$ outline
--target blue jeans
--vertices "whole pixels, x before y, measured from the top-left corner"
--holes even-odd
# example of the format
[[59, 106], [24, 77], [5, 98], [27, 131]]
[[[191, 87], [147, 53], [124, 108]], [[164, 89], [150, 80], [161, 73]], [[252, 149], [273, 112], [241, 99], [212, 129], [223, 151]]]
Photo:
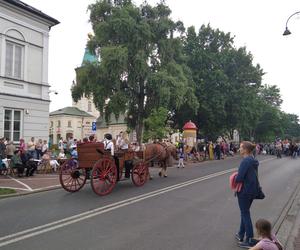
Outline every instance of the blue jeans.
[[250, 212], [250, 208], [253, 201], [253, 199], [252, 198], [242, 197], [238, 197], [238, 202], [241, 214], [241, 220], [239, 232], [239, 236], [243, 239], [246, 233], [246, 241], [249, 241], [250, 238], [253, 238], [253, 229]]

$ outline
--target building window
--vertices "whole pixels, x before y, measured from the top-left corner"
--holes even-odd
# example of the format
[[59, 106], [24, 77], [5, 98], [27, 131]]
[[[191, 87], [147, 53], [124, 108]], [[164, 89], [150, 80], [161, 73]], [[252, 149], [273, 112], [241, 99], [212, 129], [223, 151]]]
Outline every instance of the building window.
[[19, 141], [21, 137], [22, 119], [22, 112], [21, 110], [9, 109], [4, 109], [4, 137], [8, 138], [10, 141], [14, 141], [15, 142]]
[[50, 122], [50, 126], [52, 129], [53, 125], [53, 121]]
[[57, 127], [60, 128], [61, 126], [61, 121], [59, 119], [57, 122]]
[[88, 101], [88, 111], [86, 112], [92, 112], [92, 102], [90, 101]]
[[5, 67], [5, 75], [8, 77], [16, 78], [18, 79], [22, 79], [23, 63], [23, 56], [24, 46], [8, 41], [6, 43], [6, 48]]
[[71, 121], [68, 121], [68, 126], [69, 128], [73, 126], [72, 125]]

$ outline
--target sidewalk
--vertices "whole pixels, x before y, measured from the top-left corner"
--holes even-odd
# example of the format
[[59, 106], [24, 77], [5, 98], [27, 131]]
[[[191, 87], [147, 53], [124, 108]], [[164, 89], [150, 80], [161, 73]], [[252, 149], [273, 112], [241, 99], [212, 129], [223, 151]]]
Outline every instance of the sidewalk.
[[0, 198], [4, 198], [8, 196], [12, 196], [28, 194], [35, 192], [37, 192], [49, 190], [60, 187], [59, 178], [58, 174], [36, 174], [34, 175], [35, 176], [18, 178], [7, 175], [0, 175], [0, 188], [6, 188], [13, 189], [17, 192], [16, 193], [11, 195], [6, 195], [0, 196]]

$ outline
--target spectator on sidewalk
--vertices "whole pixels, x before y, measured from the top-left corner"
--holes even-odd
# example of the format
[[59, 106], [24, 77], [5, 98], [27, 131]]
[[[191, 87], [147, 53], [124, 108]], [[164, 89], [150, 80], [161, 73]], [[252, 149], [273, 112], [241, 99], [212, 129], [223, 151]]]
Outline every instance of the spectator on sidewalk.
[[39, 139], [37, 143], [36, 144], [36, 148], [35, 146], [36, 150], [36, 158], [39, 159], [42, 157], [42, 149], [43, 143], [42, 139]]
[[0, 158], [4, 159], [5, 157], [6, 159], [6, 146], [4, 142], [4, 138], [0, 138]]
[[[239, 246], [245, 248], [249, 248], [255, 245], [257, 242], [253, 237], [253, 229], [250, 212], [250, 208], [254, 199], [258, 194], [258, 185], [259, 187], [258, 181], [257, 174], [259, 163], [253, 156], [253, 152], [255, 149], [255, 145], [248, 141], [243, 141], [240, 146], [240, 153], [243, 158], [238, 170], [238, 174], [235, 180], [237, 183], [241, 183], [242, 185], [240, 192], [237, 192], [238, 203], [240, 210], [241, 219], [239, 232], [236, 235], [236, 237], [239, 241]], [[245, 241], [243, 240], [246, 235]]]
[[271, 223], [268, 221], [264, 219], [259, 219], [255, 224], [258, 236], [260, 237], [260, 241], [253, 247], [249, 250], [283, 250], [283, 247], [279, 241], [276, 237], [271, 231]]
[[177, 168], [179, 168], [181, 166], [183, 169], [184, 167], [184, 159], [185, 155], [184, 157], [184, 152], [182, 148], [179, 148], [179, 160]]
[[214, 148], [212, 142], [210, 141], [208, 146], [209, 156], [209, 160], [213, 160], [214, 158]]
[[36, 139], [33, 137], [31, 137], [31, 139], [27, 144], [27, 151], [31, 154], [32, 158], [36, 158], [35, 147], [36, 145], [34, 140]]
[[48, 149], [48, 145], [47, 140], [44, 140], [42, 146], [42, 152], [41, 156], [43, 156], [46, 152], [47, 154]]
[[221, 147], [219, 142], [218, 141], [215, 147], [216, 159], [219, 160], [221, 159]]
[[16, 150], [16, 147], [14, 146], [12, 141], [9, 141], [7, 146], [6, 147], [6, 153], [7, 159], [11, 159], [13, 155], [15, 150]]
[[20, 150], [16, 150], [14, 153], [13, 158], [12, 156], [11, 163], [13, 168], [17, 168], [19, 178], [23, 176], [24, 168], [21, 158], [21, 152]]
[[24, 139], [21, 138], [19, 142], [19, 149], [21, 152], [22, 153], [26, 151], [26, 145]]

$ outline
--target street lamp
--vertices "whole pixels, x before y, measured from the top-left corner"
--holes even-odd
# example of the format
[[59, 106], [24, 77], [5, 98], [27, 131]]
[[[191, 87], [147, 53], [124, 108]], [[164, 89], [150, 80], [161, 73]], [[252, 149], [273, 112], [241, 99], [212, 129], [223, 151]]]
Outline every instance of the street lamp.
[[295, 15], [300, 14], [300, 11], [298, 11], [294, 13], [290, 16], [289, 17], [286, 22], [286, 28], [283, 34], [284, 36], [288, 35], [292, 34], [291, 33], [288, 28], [287, 25], [291, 17], [293, 17]]
[[48, 93], [51, 94], [49, 93], [54, 93], [56, 96], [58, 93], [58, 91], [54, 90], [49, 90]]

